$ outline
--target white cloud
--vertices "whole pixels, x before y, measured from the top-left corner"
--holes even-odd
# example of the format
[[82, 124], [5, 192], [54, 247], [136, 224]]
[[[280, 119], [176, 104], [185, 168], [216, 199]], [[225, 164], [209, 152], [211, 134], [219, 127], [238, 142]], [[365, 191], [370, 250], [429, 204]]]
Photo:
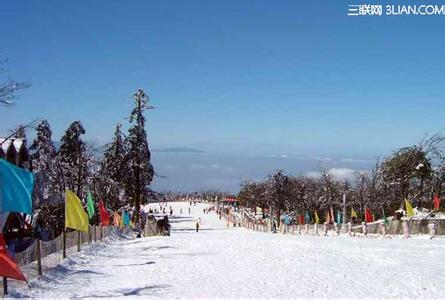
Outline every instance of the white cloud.
[[305, 175], [308, 177], [313, 178], [319, 178], [321, 175], [321, 173], [317, 171], [311, 171], [309, 173], [308, 171]]
[[330, 157], [316, 157], [313, 159], [318, 160], [324, 162], [328, 162], [332, 161], [332, 158]]
[[360, 159], [350, 158], [343, 158], [339, 160], [342, 162], [359, 163], [368, 163], [372, 161], [370, 160]]
[[236, 169], [233, 167], [228, 165], [214, 164], [209, 165], [205, 164], [191, 164], [190, 167], [191, 169], [210, 170], [219, 170], [223, 172], [234, 172]]
[[355, 171], [351, 169], [347, 168], [331, 168], [328, 172], [327, 174], [331, 176], [335, 179], [337, 180], [352, 179], [355, 177]]

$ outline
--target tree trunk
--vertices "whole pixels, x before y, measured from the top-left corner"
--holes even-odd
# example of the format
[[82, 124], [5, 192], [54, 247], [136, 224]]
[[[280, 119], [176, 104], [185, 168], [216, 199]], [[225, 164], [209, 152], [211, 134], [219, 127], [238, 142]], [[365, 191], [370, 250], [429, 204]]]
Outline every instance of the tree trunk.
[[135, 206], [135, 210], [133, 218], [135, 223], [139, 223], [140, 205], [140, 181], [139, 170], [137, 167], [135, 171], [136, 179], [135, 195], [134, 200]]

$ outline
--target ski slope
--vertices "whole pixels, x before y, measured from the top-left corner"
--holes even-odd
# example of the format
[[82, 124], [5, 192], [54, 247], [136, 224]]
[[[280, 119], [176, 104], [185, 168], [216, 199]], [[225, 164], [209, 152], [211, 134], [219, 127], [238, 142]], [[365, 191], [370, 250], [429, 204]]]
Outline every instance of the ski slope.
[[[168, 203], [174, 208], [171, 237], [153, 237], [137, 239], [111, 239], [103, 243], [94, 245], [67, 259], [59, 266], [45, 274], [43, 278], [31, 281], [32, 290], [22, 285], [11, 290], [11, 297], [107, 297], [132, 296], [157, 297], [236, 297], [420, 297], [424, 298], [445, 297], [445, 239], [430, 240], [426, 238], [400, 239], [383, 239], [334, 237], [297, 236], [254, 232], [241, 228], [226, 228], [226, 223], [218, 219], [215, 213], [203, 214], [204, 203], [192, 207], [188, 216], [188, 203]], [[195, 232], [195, 220], [201, 218], [201, 232]], [[178, 214], [181, 207], [184, 214]]]

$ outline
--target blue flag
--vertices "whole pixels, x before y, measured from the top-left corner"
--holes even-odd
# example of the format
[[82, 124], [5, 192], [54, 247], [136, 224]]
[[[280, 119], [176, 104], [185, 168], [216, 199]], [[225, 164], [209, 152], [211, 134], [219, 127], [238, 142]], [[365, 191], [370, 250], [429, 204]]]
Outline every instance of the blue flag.
[[122, 215], [124, 226], [128, 226], [130, 224], [130, 220], [129, 216], [126, 211], [123, 211]]
[[306, 211], [305, 215], [304, 219], [305, 217], [305, 222], [306, 224], [311, 223], [311, 219], [310, 215], [308, 211]]
[[337, 211], [337, 224], [341, 224], [342, 215], [341, 215], [340, 211]]
[[3, 159], [0, 159], [0, 212], [22, 212], [28, 214], [32, 214], [32, 198], [31, 200], [34, 184], [34, 177], [32, 173], [24, 169], [19, 168]]

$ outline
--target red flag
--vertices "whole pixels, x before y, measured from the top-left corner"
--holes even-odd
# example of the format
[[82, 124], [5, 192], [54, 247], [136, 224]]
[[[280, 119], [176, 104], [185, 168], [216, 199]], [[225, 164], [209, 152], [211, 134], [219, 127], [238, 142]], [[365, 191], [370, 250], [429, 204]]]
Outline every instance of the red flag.
[[105, 205], [104, 206], [102, 199], [99, 203], [100, 217], [100, 225], [105, 226], [109, 226], [110, 222], [110, 215], [108, 211], [106, 210]]
[[434, 207], [434, 209], [438, 211], [440, 207], [440, 198], [437, 193], [436, 195], [435, 193], [433, 201]]
[[365, 222], [368, 223], [373, 222], [373, 217], [370, 209], [369, 208], [365, 208]]
[[4, 239], [2, 234], [0, 234], [0, 276], [3, 277], [11, 278], [22, 281], [27, 281], [16, 262], [10, 257], [6, 250], [6, 247]]
[[330, 223], [334, 223], [335, 222], [334, 213], [333, 207], [330, 207], [330, 212], [329, 210], [330, 218]]
[[299, 215], [299, 221], [300, 225], [304, 225], [305, 224], [304, 221], [304, 216], [303, 215]]

